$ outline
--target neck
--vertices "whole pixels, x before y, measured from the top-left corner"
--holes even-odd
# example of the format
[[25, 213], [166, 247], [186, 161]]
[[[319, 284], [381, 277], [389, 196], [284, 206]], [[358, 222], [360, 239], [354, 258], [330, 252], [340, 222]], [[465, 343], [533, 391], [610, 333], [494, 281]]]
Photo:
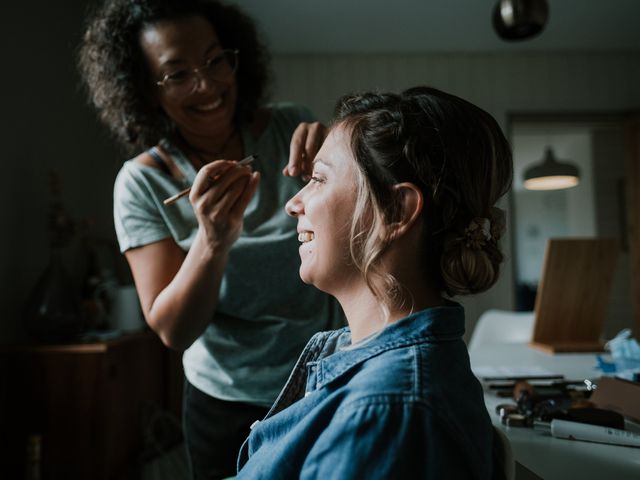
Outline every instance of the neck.
[[237, 159], [242, 158], [242, 142], [240, 134], [233, 124], [219, 134], [206, 136], [191, 134], [184, 132], [179, 132], [178, 141], [188, 152], [193, 154], [199, 158], [203, 164], [222, 158], [229, 159]]
[[397, 305], [388, 306], [388, 318], [385, 319], [384, 312], [379, 298], [375, 297], [364, 280], [352, 282], [350, 288], [334, 294], [344, 312], [351, 331], [353, 344], [358, 341], [381, 330], [387, 325], [400, 320], [415, 312], [442, 305], [444, 302], [442, 296], [424, 280], [422, 272], [417, 272], [415, 268], [397, 270], [392, 273], [403, 287], [402, 292], [404, 301]]
[[336, 297], [344, 312], [351, 332], [352, 342], [353, 344], [372, 334], [380, 330], [384, 327], [384, 317], [378, 301], [370, 290], [365, 285], [365, 288], [354, 289], [350, 292], [346, 292]]

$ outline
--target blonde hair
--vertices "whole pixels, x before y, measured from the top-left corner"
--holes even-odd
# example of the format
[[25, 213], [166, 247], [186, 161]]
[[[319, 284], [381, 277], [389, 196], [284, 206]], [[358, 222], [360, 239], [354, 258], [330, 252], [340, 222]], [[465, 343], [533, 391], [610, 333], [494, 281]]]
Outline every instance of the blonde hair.
[[386, 227], [387, 223], [383, 209], [379, 206], [362, 172], [358, 169], [356, 173], [356, 203], [350, 231], [350, 251], [352, 262], [362, 274], [366, 283], [375, 296], [380, 299], [380, 305], [385, 323], [389, 317], [389, 305], [399, 304], [400, 285], [396, 278], [380, 269], [379, 261], [390, 243]]

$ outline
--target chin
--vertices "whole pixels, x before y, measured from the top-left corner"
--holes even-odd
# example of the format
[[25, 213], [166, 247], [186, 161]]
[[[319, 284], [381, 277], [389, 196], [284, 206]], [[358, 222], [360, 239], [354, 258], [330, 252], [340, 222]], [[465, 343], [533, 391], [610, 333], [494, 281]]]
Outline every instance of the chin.
[[310, 285], [315, 285], [313, 282], [312, 278], [304, 269], [302, 265], [299, 270], [299, 275], [303, 283]]
[[310, 285], [321, 291], [330, 295], [333, 295], [331, 287], [331, 282], [326, 282], [318, 281], [318, 279], [314, 279], [310, 276], [304, 274], [301, 270], [300, 277], [304, 284]]

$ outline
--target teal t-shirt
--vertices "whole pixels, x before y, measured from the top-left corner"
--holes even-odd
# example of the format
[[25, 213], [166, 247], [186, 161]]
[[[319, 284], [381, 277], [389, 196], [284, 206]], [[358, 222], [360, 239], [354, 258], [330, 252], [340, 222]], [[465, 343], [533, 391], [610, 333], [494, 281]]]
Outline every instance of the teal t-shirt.
[[[260, 184], [245, 212], [243, 231], [231, 250], [220, 288], [217, 310], [206, 330], [184, 353], [183, 362], [186, 378], [198, 389], [216, 398], [268, 406], [273, 402], [287, 378], [300, 352], [313, 333], [342, 324], [343, 315], [335, 299], [300, 280], [296, 219], [288, 216], [284, 209], [285, 203], [303, 186], [300, 179], [283, 176], [281, 172], [288, 162], [290, 139], [300, 121], [314, 121], [308, 110], [294, 104], [280, 103], [270, 106], [271, 114], [268, 124], [259, 138], [253, 138], [249, 130], [242, 130], [242, 136], [245, 154], [257, 154], [258, 158], [251, 166], [262, 174]], [[121, 252], [172, 237], [185, 252], [190, 248], [199, 226], [187, 196], [170, 206], [163, 205], [163, 200], [192, 184], [197, 173], [184, 154], [166, 141], [163, 145], [185, 177], [181, 182], [159, 169], [140, 164], [131, 160], [125, 162], [116, 180], [114, 190], [114, 219]]]

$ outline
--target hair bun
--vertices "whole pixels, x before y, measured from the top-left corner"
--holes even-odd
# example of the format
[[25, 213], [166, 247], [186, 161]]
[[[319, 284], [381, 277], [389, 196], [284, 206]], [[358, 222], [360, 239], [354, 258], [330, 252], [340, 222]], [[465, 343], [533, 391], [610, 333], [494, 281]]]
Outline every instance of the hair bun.
[[503, 256], [497, 243], [504, 231], [504, 212], [499, 209], [495, 209], [499, 211], [494, 218], [499, 221], [488, 220], [490, 234], [490, 238], [486, 238], [483, 230], [474, 219], [466, 230], [463, 236], [450, 234], [444, 242], [440, 265], [444, 288], [449, 296], [480, 293], [487, 290], [494, 285], [499, 276], [499, 269]]

